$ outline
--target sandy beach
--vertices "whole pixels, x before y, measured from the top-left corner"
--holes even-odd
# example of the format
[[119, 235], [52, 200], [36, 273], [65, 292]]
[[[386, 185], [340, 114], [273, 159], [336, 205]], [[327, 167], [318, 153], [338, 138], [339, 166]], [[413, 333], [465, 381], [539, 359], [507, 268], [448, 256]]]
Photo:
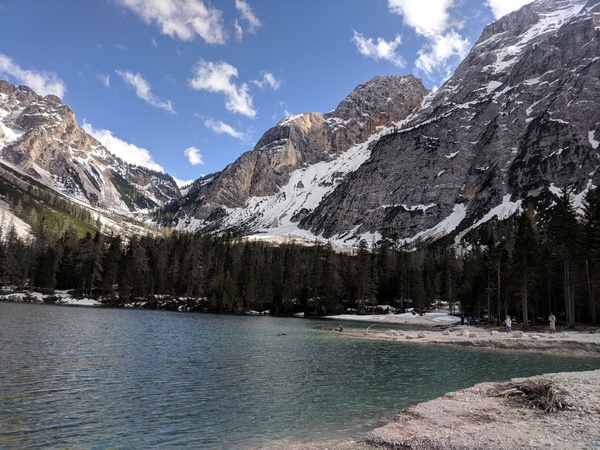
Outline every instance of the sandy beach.
[[[402, 409], [390, 423], [369, 433], [361, 439], [354, 441], [285, 447], [289, 449], [338, 450], [406, 449], [468, 450], [561, 449], [600, 449], [600, 369], [580, 372], [546, 374], [534, 377], [512, 379], [505, 382], [481, 383], [469, 388], [446, 394], [439, 398]], [[545, 327], [532, 327], [524, 332], [517, 326], [515, 332], [507, 333], [500, 327], [484, 327], [460, 325], [460, 319], [445, 312], [418, 315], [414, 314], [358, 316], [334, 316], [335, 321], [352, 320], [365, 320], [365, 331], [343, 331], [349, 338], [382, 339], [415, 344], [457, 345], [498, 349], [498, 351], [521, 351], [576, 355], [600, 359], [600, 329], [588, 327], [572, 329], [558, 328], [554, 335]], [[430, 327], [419, 331], [402, 331], [386, 329], [385, 324], [410, 324]]]

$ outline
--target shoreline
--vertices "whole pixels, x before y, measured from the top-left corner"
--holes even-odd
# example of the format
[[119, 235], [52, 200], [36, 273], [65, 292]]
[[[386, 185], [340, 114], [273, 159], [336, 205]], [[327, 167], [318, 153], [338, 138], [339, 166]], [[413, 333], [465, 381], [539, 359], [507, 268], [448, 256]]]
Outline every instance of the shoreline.
[[[577, 372], [552, 373], [500, 382], [484, 382], [465, 389], [447, 393], [435, 399], [403, 408], [385, 425], [377, 428], [356, 441], [305, 444], [285, 447], [289, 450], [365, 450], [388, 449], [423, 450], [427, 449], [448, 450], [510, 450], [517, 448], [546, 449], [600, 448], [600, 369]], [[406, 315], [360, 316], [367, 326], [364, 331], [346, 330], [337, 333], [355, 339], [371, 339], [418, 344], [467, 346], [505, 351], [519, 351], [600, 358], [600, 330], [596, 328], [560, 330], [554, 334], [540, 327], [531, 327], [530, 331], [517, 330], [510, 333], [500, 331], [500, 327], [488, 326], [461, 325], [457, 318], [440, 312], [423, 316]], [[559, 398], [557, 409], [545, 412], [523, 394], [528, 386], [549, 388], [550, 395], [546, 391], [541, 397]], [[375, 323], [416, 325], [425, 326], [425, 330], [375, 330], [367, 329]], [[329, 318], [337, 320], [357, 320], [356, 316], [343, 315]]]
[[466, 328], [456, 327], [459, 329], [449, 330], [447, 335], [442, 331], [399, 331], [395, 330], [362, 332], [358, 331], [342, 331], [345, 336], [356, 338], [402, 342], [413, 344], [449, 345], [478, 348], [543, 353], [558, 355], [572, 355], [600, 358], [600, 334], [578, 331], [557, 333], [553, 335], [546, 333], [538, 333], [518, 332], [508, 333], [482, 330], [472, 331], [473, 327]]
[[[490, 382], [477, 384], [472, 387], [452, 392], [431, 401], [410, 406], [400, 411], [389, 424], [369, 432], [364, 442], [382, 448], [422, 449], [429, 448], [453, 450], [458, 449], [490, 449], [506, 450], [518, 448], [544, 449], [548, 448], [569, 450], [574, 448], [589, 449], [600, 447], [600, 406], [600, 370], [593, 371], [554, 373], [525, 378], [515, 378], [507, 382]], [[556, 399], [552, 408], [548, 406], [548, 397]]]
[[600, 369], [578, 372], [551, 373], [524, 378], [514, 378], [505, 382], [486, 382], [445, 394], [435, 399], [403, 408], [386, 424], [367, 433], [359, 439], [342, 442], [324, 442], [259, 447], [264, 450], [374, 450], [378, 449], [429, 450], [480, 450], [549, 449], [563, 450], [600, 448]]
[[[460, 320], [444, 312], [437, 313], [427, 313], [421, 316], [412, 314], [355, 316], [349, 315], [329, 316], [329, 320], [350, 321], [361, 321], [365, 323], [365, 330], [344, 330], [340, 333], [353, 338], [373, 339], [419, 344], [448, 345], [506, 350], [548, 353], [558, 355], [563, 354], [596, 357], [600, 357], [600, 327], [582, 327], [571, 329], [558, 328], [552, 335], [547, 327], [531, 326], [525, 331], [518, 329], [507, 334], [502, 327], [487, 325], [460, 325]], [[373, 329], [374, 324], [383, 325], [416, 325], [422, 328], [421, 330]]]

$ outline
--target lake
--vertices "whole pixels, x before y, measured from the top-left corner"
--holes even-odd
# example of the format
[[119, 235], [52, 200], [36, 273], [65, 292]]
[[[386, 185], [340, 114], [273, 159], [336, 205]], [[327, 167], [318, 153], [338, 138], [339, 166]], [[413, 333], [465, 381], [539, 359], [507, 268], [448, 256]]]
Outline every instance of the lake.
[[[345, 338], [342, 333], [313, 330], [321, 321], [309, 319], [218, 315], [0, 302], [0, 447], [5, 448], [159, 448], [241, 449], [319, 441], [342, 440], [357, 437], [391, 419], [400, 408], [484, 381], [496, 381], [551, 372], [600, 369], [599, 359], [537, 354]], [[343, 323], [345, 327], [367, 328], [367, 323]]]

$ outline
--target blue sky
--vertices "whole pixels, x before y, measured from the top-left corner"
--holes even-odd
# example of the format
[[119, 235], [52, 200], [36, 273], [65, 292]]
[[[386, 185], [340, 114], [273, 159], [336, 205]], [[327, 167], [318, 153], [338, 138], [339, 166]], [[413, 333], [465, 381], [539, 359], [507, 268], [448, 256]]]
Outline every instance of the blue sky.
[[375, 76], [416, 74], [428, 88], [438, 88], [472, 47], [486, 24], [532, 0], [214, 0], [210, 2], [195, 0], [0, 0], [0, 78], [15, 84], [27, 84], [40, 94], [56, 94], [74, 109], [79, 123], [114, 153], [129, 162], [166, 172], [180, 180], [191, 180], [222, 169], [246, 151], [251, 150], [262, 134], [286, 116], [311, 111], [326, 112], [335, 108], [357, 85]]

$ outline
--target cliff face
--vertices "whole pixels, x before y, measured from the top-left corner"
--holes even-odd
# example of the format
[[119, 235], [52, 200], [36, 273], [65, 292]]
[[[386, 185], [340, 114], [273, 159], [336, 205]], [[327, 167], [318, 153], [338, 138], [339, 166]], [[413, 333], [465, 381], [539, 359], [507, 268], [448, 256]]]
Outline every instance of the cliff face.
[[400, 130], [379, 140], [373, 148], [370, 158], [300, 223], [318, 236], [335, 237], [351, 229], [355, 237], [369, 233], [405, 239], [440, 237], [454, 231], [464, 230], [492, 217], [506, 215], [518, 210], [524, 200], [541, 203], [564, 185], [580, 195], [590, 185], [599, 185], [598, 165], [600, 132], [600, 43], [600, 6], [597, 0], [560, 1], [546, 0], [533, 3], [488, 26], [468, 56], [441, 89], [427, 98], [424, 107]]
[[116, 212], [132, 212], [161, 205], [179, 196], [179, 191], [174, 181], [170, 176], [127, 164], [110, 153], [95, 139], [83, 131], [78, 125], [73, 110], [54, 95], [41, 97], [25, 86], [15, 86], [0, 80], [0, 162], [11, 169], [31, 177], [68, 196], [93, 206]]
[[[311, 205], [338, 184], [368, 156], [367, 143], [385, 128], [402, 121], [419, 108], [427, 92], [420, 81], [412, 76], [402, 77], [378, 77], [360, 85], [330, 113], [309, 113], [287, 118], [265, 133], [252, 151], [246, 153], [209, 181], [200, 180], [181, 203], [179, 226], [209, 229], [232, 229], [249, 233], [280, 225], [283, 221], [288, 222], [299, 215], [309, 212], [306, 195], [311, 194]], [[353, 149], [354, 160], [343, 163], [349, 149]], [[299, 174], [307, 171], [315, 174], [307, 180]]]

